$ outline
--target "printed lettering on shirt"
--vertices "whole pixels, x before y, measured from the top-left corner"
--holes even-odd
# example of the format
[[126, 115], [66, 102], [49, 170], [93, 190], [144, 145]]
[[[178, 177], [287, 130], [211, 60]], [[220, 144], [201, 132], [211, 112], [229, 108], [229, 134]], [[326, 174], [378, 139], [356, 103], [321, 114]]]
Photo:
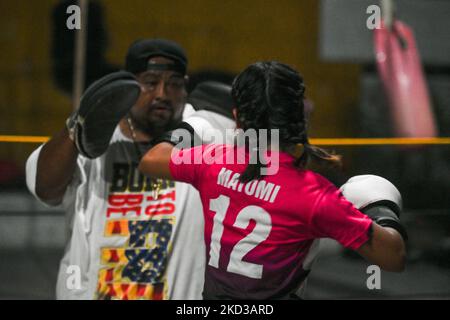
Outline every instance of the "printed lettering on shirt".
[[247, 183], [243, 183], [239, 181], [240, 174], [232, 171], [223, 167], [220, 171], [217, 178], [217, 184], [226, 188], [239, 192], [243, 192], [247, 195], [272, 203], [274, 203], [279, 192], [281, 188], [281, 186], [275, 184], [264, 180], [253, 180]]
[[170, 181], [160, 181], [161, 187], [158, 197], [154, 198], [153, 189], [155, 185], [155, 180], [144, 176], [137, 171], [137, 163], [114, 163], [113, 168], [113, 177], [108, 196], [108, 203], [104, 233], [105, 238], [119, 237], [124, 239], [122, 246], [114, 247], [102, 247], [101, 252], [101, 262], [102, 267], [99, 271], [96, 299], [143, 299], [160, 300], [166, 298], [167, 285], [166, 272], [167, 261], [171, 244], [171, 237], [175, 220], [174, 216], [176, 195], [174, 182]]

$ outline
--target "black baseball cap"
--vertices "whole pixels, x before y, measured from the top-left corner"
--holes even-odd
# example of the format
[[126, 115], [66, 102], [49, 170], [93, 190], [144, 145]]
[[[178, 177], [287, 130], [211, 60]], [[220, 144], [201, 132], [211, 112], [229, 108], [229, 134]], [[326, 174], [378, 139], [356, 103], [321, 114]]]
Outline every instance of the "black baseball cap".
[[207, 110], [215, 112], [225, 116], [233, 120], [232, 107], [233, 109], [233, 103], [231, 95], [231, 86], [220, 82], [212, 81], [206, 81], [198, 84], [188, 97], [188, 102], [192, 104], [195, 110]]
[[[126, 64], [125, 69], [130, 72], [135, 74], [146, 71], [150, 69], [171, 70], [178, 72], [184, 75], [186, 74], [188, 61], [184, 49], [177, 43], [173, 41], [165, 39], [143, 39], [134, 42], [129, 48], [126, 58]], [[168, 58], [174, 61], [174, 65], [149, 64], [148, 59], [155, 56], [160, 56]]]

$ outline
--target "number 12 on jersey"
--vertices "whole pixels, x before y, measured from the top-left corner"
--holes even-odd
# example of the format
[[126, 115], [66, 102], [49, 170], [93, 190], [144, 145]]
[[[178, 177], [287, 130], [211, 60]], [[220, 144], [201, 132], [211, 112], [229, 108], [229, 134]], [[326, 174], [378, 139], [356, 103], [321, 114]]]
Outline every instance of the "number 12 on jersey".
[[[236, 243], [232, 249], [227, 269], [228, 272], [239, 274], [250, 278], [261, 279], [263, 271], [263, 265], [247, 262], [242, 260], [246, 254], [263, 242], [269, 235], [272, 227], [272, 223], [270, 214], [262, 208], [258, 206], [250, 205], [240, 210], [233, 225], [233, 226], [244, 230], [248, 227], [250, 220], [254, 220], [256, 224], [253, 230], [245, 237]], [[224, 229], [223, 222], [230, 204], [230, 197], [222, 195], [217, 198], [210, 200], [210, 210], [215, 212], [212, 232], [211, 236], [209, 265], [219, 269], [219, 262], [221, 247], [221, 241]]]

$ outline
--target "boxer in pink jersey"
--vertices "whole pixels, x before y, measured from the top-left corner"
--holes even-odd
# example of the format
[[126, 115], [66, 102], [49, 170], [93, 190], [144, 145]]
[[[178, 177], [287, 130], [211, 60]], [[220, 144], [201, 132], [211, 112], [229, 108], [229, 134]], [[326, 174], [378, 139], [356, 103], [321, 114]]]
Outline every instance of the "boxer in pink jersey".
[[[255, 145], [251, 145], [251, 139], [242, 146], [232, 145], [204, 145], [181, 150], [167, 143], [158, 144], [145, 155], [140, 164], [140, 170], [148, 175], [169, 178], [191, 184], [199, 191], [202, 201], [205, 220], [206, 267], [203, 297], [207, 299], [284, 299], [292, 297], [301, 285], [309, 271], [303, 266], [314, 240], [322, 238], [332, 238], [388, 271], [401, 271], [404, 267], [405, 250], [403, 229], [400, 224], [394, 206], [386, 205], [393, 197], [387, 196], [380, 209], [359, 204], [366, 195], [350, 195], [360, 207], [369, 208], [365, 214], [354, 207], [333, 184], [315, 172], [306, 169], [307, 163], [311, 160], [331, 165], [339, 164], [340, 158], [309, 144], [303, 108], [304, 88], [303, 79], [293, 68], [278, 62], [259, 62], [248, 67], [234, 80], [232, 94], [235, 106], [234, 111], [237, 126], [245, 133], [251, 130], [267, 129], [278, 130], [278, 142], [270, 134], [268, 147], [257, 135]], [[266, 170], [275, 165], [275, 170]]]

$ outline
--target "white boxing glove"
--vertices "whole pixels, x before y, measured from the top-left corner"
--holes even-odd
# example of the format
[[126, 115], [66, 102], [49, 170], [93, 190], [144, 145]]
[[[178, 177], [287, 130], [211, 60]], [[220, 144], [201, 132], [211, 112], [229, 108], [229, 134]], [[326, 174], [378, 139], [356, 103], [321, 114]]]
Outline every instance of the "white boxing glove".
[[347, 200], [353, 203], [354, 206], [360, 210], [365, 208], [370, 205], [382, 202], [390, 202], [389, 206], [393, 206], [393, 208], [399, 216], [402, 209], [402, 198], [398, 189], [388, 180], [379, 176], [373, 175], [359, 175], [351, 178], [343, 185], [341, 186], [340, 190]]
[[402, 208], [402, 198], [400, 192], [391, 182], [384, 178], [374, 175], [359, 175], [351, 178], [343, 185], [341, 186], [340, 190], [346, 199], [352, 203], [359, 210], [370, 217], [373, 221], [382, 226], [396, 229], [406, 241], [407, 237], [407, 233], [405, 229], [401, 224], [399, 219]]

